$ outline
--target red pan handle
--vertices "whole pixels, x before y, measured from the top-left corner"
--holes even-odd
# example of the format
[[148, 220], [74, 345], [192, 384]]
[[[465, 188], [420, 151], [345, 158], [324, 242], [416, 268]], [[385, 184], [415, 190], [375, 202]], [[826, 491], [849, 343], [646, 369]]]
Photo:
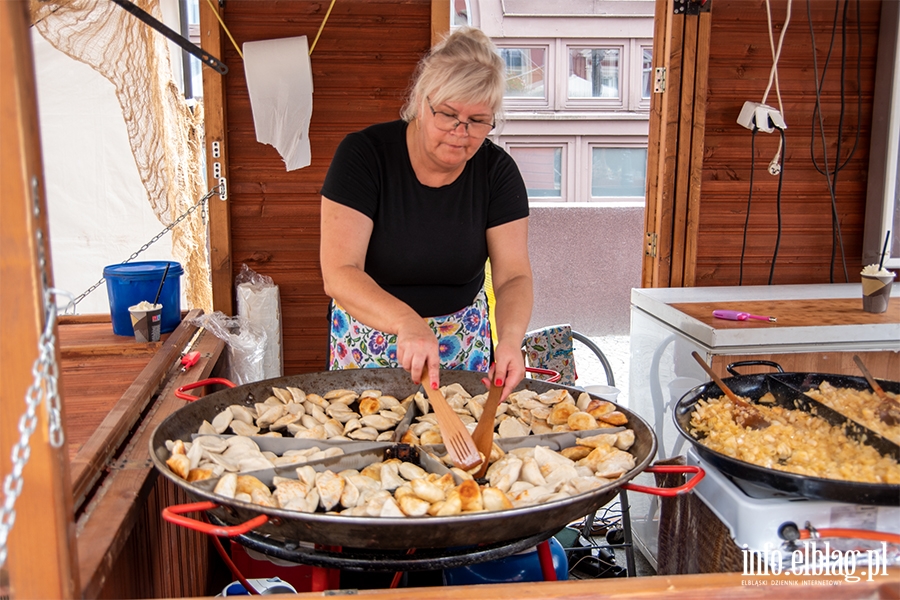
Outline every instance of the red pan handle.
[[622, 485], [622, 488], [631, 491], [640, 492], [663, 497], [670, 497], [683, 494], [694, 488], [705, 476], [705, 472], [701, 467], [692, 465], [655, 465], [647, 468], [643, 472], [658, 473], [695, 473], [695, 476], [679, 487], [669, 488], [663, 488], [646, 486], [629, 483]]
[[215, 503], [208, 501], [172, 506], [163, 509], [161, 514], [165, 521], [209, 535], [231, 537], [244, 534], [268, 522], [268, 515], [261, 514], [242, 524], [223, 527], [214, 525], [183, 516], [184, 513], [211, 510], [219, 507]]
[[530, 373], [551, 376], [544, 381], [552, 383], [556, 383], [561, 379], [561, 375], [559, 372], [549, 369], [540, 368], [536, 367], [526, 367], [526, 372]]
[[236, 387], [236, 384], [227, 379], [221, 378], [209, 378], [185, 385], [177, 388], [174, 394], [177, 398], [191, 402], [199, 399], [199, 397], [185, 393], [188, 390], [206, 386], [206, 385], [221, 384], [231, 388]]

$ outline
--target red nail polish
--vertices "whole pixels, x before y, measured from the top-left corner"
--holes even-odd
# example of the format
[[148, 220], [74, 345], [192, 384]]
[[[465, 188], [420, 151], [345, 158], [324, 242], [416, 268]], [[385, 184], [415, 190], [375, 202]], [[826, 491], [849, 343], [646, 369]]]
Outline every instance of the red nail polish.
[[501, 386], [503, 383], [502, 379], [498, 378], [495, 381], [495, 385], [497, 386]]
[[431, 386], [433, 390], [434, 389], [438, 389], [438, 383], [436, 382], [432, 382]]

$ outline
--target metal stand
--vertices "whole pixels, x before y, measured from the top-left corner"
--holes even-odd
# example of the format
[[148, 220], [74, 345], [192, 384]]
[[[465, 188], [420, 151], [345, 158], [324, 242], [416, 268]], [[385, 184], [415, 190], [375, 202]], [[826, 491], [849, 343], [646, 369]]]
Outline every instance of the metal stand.
[[[628, 578], [637, 576], [634, 554], [634, 550], [633, 537], [630, 516], [630, 510], [628, 498], [626, 490], [620, 488], [619, 493], [624, 540], [623, 544], [610, 544], [605, 547], [614, 548], [624, 548], [626, 556], [626, 570]], [[585, 517], [585, 521], [582, 531], [582, 535], [590, 539], [595, 513], [592, 512]]]
[[[547, 532], [516, 540], [469, 547], [440, 549], [428, 548], [409, 550], [382, 550], [343, 548], [339, 551], [327, 550], [250, 532], [230, 538], [237, 543], [271, 557], [309, 566], [364, 571], [427, 571], [454, 568], [503, 558], [546, 542], [556, 532]], [[209, 520], [215, 525], [225, 525], [214, 514], [208, 513]]]

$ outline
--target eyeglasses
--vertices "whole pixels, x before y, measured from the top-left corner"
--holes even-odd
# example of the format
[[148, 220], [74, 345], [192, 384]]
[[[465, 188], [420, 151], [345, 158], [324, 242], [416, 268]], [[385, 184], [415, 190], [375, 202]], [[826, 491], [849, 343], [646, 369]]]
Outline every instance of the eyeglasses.
[[431, 104], [430, 99], [426, 98], [426, 101], [434, 117], [435, 126], [442, 131], [450, 132], [456, 130], [459, 125], [463, 125], [468, 134], [479, 136], [485, 136], [493, 130], [496, 124], [476, 120], [466, 121], [459, 120], [458, 116], [435, 110]]

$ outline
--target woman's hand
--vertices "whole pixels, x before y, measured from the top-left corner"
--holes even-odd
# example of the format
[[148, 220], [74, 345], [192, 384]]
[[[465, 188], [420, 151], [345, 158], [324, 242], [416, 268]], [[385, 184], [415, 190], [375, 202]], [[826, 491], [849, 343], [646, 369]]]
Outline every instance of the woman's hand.
[[[404, 320], [400, 325], [397, 332], [397, 360], [400, 365], [411, 374], [413, 382], [429, 385], [435, 390], [439, 385], [439, 376], [440, 362], [438, 341], [435, 335], [424, 319], [417, 316]], [[427, 366], [428, 381], [420, 381], [424, 370]]]
[[522, 380], [525, 375], [524, 357], [519, 346], [513, 348], [509, 345], [504, 345], [501, 341], [494, 349], [494, 363], [489, 372], [490, 380], [499, 386], [504, 386], [500, 399], [505, 399]]

